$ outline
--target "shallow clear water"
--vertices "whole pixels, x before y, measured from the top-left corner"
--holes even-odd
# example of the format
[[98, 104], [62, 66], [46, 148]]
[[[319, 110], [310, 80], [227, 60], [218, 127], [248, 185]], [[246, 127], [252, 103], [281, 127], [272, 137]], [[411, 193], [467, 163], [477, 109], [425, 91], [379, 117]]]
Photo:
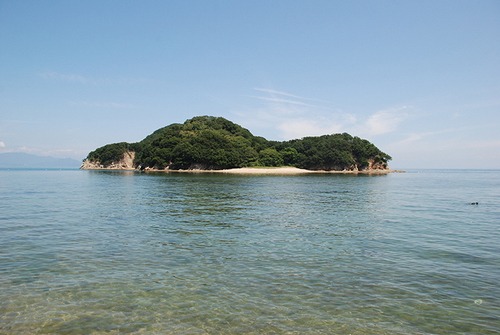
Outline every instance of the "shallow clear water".
[[426, 170], [380, 176], [315, 175], [299, 176], [246, 176], [202, 174], [140, 174], [131, 172], [4, 170], [0, 172], [0, 334], [102, 334], [106, 333], [173, 334], [500, 334], [500, 171]]

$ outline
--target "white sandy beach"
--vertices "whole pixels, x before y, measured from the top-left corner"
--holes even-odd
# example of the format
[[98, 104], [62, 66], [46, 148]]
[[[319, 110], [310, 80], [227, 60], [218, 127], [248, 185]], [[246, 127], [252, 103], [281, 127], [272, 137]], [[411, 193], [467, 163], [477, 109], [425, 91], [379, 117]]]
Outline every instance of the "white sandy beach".
[[259, 168], [246, 167], [244, 168], [238, 168], [221, 170], [219, 171], [223, 173], [236, 174], [266, 174], [283, 175], [304, 174], [315, 173], [315, 171], [301, 169], [293, 167]]
[[294, 167], [245, 167], [243, 168], [238, 168], [218, 170], [204, 170], [200, 169], [188, 170], [155, 170], [153, 171], [166, 172], [172, 172], [203, 173], [216, 173], [237, 174], [260, 175], [289, 175], [312, 174], [384, 174], [396, 172], [403, 172], [398, 170], [374, 170], [352, 171], [348, 170], [338, 171], [310, 170], [302, 169]]

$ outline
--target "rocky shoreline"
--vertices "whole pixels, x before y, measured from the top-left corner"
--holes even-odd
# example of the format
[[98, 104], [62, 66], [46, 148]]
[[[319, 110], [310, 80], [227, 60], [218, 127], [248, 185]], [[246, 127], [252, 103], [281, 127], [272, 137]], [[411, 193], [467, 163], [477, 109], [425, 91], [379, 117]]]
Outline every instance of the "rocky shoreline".
[[163, 170], [147, 168], [142, 170], [135, 168], [130, 164], [122, 162], [110, 165], [106, 167], [98, 164], [85, 161], [79, 169], [86, 170], [112, 170], [135, 171], [149, 173], [204, 173], [227, 174], [233, 174], [264, 175], [293, 175], [316, 174], [357, 174], [378, 175], [382, 175], [390, 173], [398, 173], [405, 172], [400, 170], [384, 169], [354, 170], [344, 170], [340, 171], [330, 170], [310, 170], [293, 167], [246, 167], [240, 168], [213, 170], [215, 169], [181, 169], [177, 170], [169, 169], [161, 169]]

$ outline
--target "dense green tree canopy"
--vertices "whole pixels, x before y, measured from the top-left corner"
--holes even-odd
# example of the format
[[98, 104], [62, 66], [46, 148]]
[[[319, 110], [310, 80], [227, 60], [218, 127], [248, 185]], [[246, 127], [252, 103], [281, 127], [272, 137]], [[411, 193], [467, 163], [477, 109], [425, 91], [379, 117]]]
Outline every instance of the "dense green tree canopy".
[[87, 159], [92, 162], [98, 162], [106, 166], [119, 161], [128, 150], [136, 153], [134, 165], [139, 168], [172, 169], [220, 169], [250, 166], [278, 166], [285, 165], [314, 170], [362, 170], [374, 165], [380, 168], [386, 168], [391, 157], [366, 140], [345, 133], [310, 137], [283, 142], [269, 141], [264, 138], [253, 136], [250, 131], [222, 117], [199, 116], [191, 119], [182, 124], [173, 124], [157, 130], [138, 143], [128, 143], [124, 142], [106, 145], [89, 153]]

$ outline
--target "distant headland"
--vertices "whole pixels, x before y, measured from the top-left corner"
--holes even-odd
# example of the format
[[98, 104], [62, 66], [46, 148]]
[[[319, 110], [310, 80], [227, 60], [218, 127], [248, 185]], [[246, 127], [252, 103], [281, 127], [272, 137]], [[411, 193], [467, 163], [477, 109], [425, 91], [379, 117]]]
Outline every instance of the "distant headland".
[[325, 173], [387, 173], [393, 171], [387, 166], [392, 157], [382, 151], [369, 141], [346, 133], [309, 137], [287, 141], [271, 141], [259, 136], [255, 136], [248, 130], [222, 117], [206, 116], [198, 116], [179, 124], [175, 123], [157, 130], [137, 143], [124, 142], [108, 144], [89, 153], [80, 169], [102, 169], [179, 172], [220, 172], [231, 173], [278, 174]]

